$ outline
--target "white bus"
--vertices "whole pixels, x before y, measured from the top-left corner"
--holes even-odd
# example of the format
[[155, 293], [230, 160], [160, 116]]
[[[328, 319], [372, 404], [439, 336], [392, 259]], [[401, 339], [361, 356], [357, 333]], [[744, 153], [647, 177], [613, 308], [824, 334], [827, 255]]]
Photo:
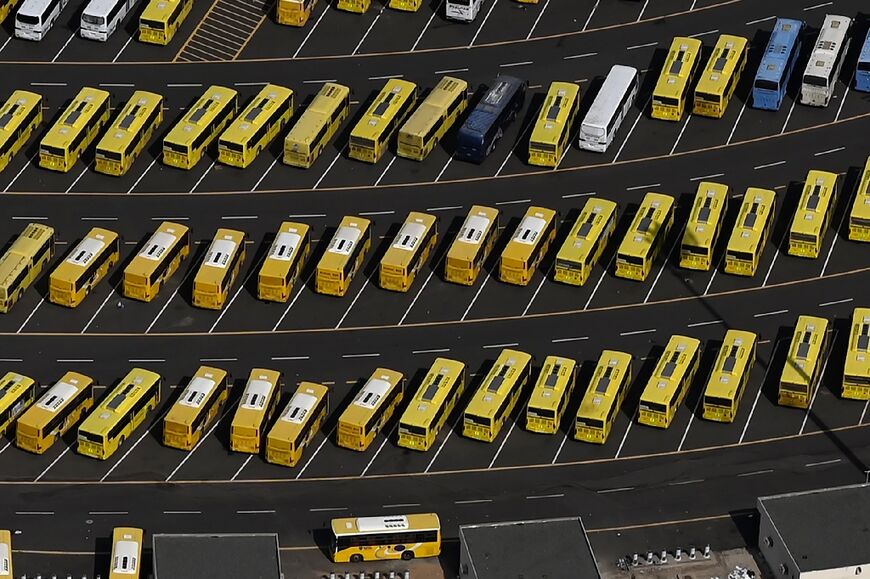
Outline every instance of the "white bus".
[[483, 0], [446, 0], [445, 7], [445, 14], [448, 19], [456, 20], [466, 22], [470, 22], [474, 20], [480, 11]]
[[827, 15], [805, 69], [802, 80], [800, 99], [801, 104], [822, 107], [826, 107], [829, 103], [849, 46], [849, 31], [852, 21], [849, 17], [834, 15]]
[[17, 12], [15, 20], [15, 36], [27, 40], [41, 41], [53, 25], [67, 4], [69, 0], [25, 0]]
[[116, 30], [138, 0], [90, 0], [82, 14], [80, 25], [80, 34], [83, 38], [105, 42]]
[[613, 65], [582, 122], [579, 131], [578, 144], [581, 149], [602, 153], [606, 151], [627, 114], [634, 103], [639, 87], [638, 72], [636, 68], [622, 65]]

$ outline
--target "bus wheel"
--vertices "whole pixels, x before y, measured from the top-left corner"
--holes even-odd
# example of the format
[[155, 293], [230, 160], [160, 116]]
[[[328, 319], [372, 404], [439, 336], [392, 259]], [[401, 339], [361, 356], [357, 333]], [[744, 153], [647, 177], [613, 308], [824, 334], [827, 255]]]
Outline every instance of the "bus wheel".
[[403, 551], [401, 556], [402, 560], [410, 560], [414, 558], [414, 552], [410, 550], [407, 550]]
[[350, 556], [350, 562], [357, 563], [358, 563], [363, 561], [363, 557], [361, 554], [357, 553]]

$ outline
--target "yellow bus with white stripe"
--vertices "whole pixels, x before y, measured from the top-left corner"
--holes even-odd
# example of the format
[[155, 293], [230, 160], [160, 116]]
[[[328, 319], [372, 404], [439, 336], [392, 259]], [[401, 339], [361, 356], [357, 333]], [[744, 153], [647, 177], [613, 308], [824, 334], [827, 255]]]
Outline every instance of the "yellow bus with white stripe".
[[141, 565], [144, 531], [138, 528], [124, 527], [117, 527], [113, 529], [109, 579], [139, 579], [141, 575]]
[[109, 120], [110, 112], [110, 92], [99, 89], [84, 86], [40, 141], [39, 150], [39, 167], [61, 172], [68, 172], [95, 139]]
[[316, 291], [323, 294], [339, 296], [345, 295], [356, 273], [360, 270], [371, 245], [371, 222], [367, 219], [356, 216], [345, 216], [333, 236], [328, 247], [318, 263], [315, 277]]
[[299, 386], [270, 430], [267, 436], [265, 458], [269, 463], [291, 467], [295, 466], [300, 460], [305, 449], [323, 425], [329, 410], [329, 388], [321, 384], [302, 381]]
[[445, 76], [437, 84], [399, 130], [397, 142], [397, 154], [402, 157], [421, 161], [426, 158], [467, 108], [469, 100], [468, 83], [461, 79]]
[[188, 15], [195, 0], [150, 0], [141, 14], [139, 20], [139, 41], [146, 43], [162, 45], [168, 45], [181, 25]]
[[405, 448], [422, 451], [430, 450], [437, 437], [465, 390], [467, 373], [465, 363], [455, 360], [440, 357], [435, 359], [400, 419], [398, 429], [398, 444]]
[[61, 437], [77, 423], [94, 405], [94, 382], [91, 377], [75, 372], [67, 372], [18, 418], [15, 443], [19, 448], [37, 454], [43, 454]]
[[111, 269], [120, 260], [120, 238], [116, 232], [95, 227], [79, 242], [61, 263], [54, 268], [49, 277], [49, 299], [52, 303], [73, 308], [78, 306], [91, 291], [95, 287], [106, 277]]
[[789, 230], [789, 239], [788, 254], [801, 257], [814, 258], [818, 257], [834, 211], [838, 194], [837, 179], [837, 174], [818, 170], [810, 170], [807, 176], [798, 205]]
[[348, 115], [350, 90], [347, 86], [329, 82], [325, 83], [313, 100], [299, 117], [285, 138], [282, 163], [302, 168], [310, 168], [328, 144]]
[[703, 397], [703, 418], [710, 420], [729, 423], [734, 421], [741, 400], [745, 392], [756, 357], [757, 335], [752, 332], [732, 329], [727, 331], [706, 385]]
[[288, 123], [294, 112], [294, 93], [291, 89], [268, 83], [249, 103], [246, 107], [231, 123], [218, 138], [218, 159], [221, 163], [240, 168], [247, 168], [263, 150], [267, 148]]
[[200, 366], [185, 387], [164, 418], [162, 440], [164, 445], [182, 450], [191, 451], [218, 419], [221, 410], [227, 400], [232, 382], [230, 375], [225, 370], [207, 366]]
[[748, 40], [744, 37], [725, 34], [719, 36], [716, 44], [698, 81], [694, 94], [693, 114], [716, 118], [721, 118], [724, 114], [736, 88], [748, 60]]
[[[12, 159], [24, 146], [29, 140], [36, 128], [42, 123], [44, 115], [42, 108], [42, 96], [36, 93], [20, 90], [15, 90], [0, 109], [0, 173], [8, 166]], [[2, 8], [0, 8], [0, 15], [2, 15]]]
[[754, 276], [766, 245], [771, 230], [776, 208], [776, 193], [772, 190], [750, 187], [745, 192], [736, 222], [728, 241], [725, 258], [725, 273], [747, 276]]
[[266, 433], [266, 429], [281, 399], [281, 390], [283, 386], [283, 376], [281, 372], [262, 368], [255, 368], [251, 371], [231, 424], [230, 439], [231, 451], [259, 454]]
[[546, 356], [526, 407], [526, 427], [529, 431], [545, 434], [556, 434], [576, 383], [577, 365], [576, 360], [569, 358], [557, 356]]
[[258, 298], [265, 301], [286, 302], [293, 290], [295, 284], [301, 276], [311, 251], [310, 229], [308, 224], [286, 221], [282, 222], [258, 273]]
[[499, 266], [499, 279], [504, 282], [524, 286], [528, 284], [555, 239], [557, 226], [558, 213], [551, 209], [535, 206], [531, 206], [526, 212], [510, 240], [505, 247], [500, 257]]
[[219, 228], [216, 233], [194, 278], [193, 287], [193, 305], [202, 308], [218, 310], [223, 308], [229, 296], [230, 291], [238, 277], [243, 263], [246, 257], [246, 248], [247, 234], [241, 231], [229, 229]]
[[401, 372], [384, 368], [377, 368], [339, 417], [337, 428], [337, 442], [339, 446], [360, 452], [367, 450], [376, 436], [390, 419], [403, 398], [406, 379]]
[[699, 367], [702, 348], [699, 339], [674, 334], [669, 340], [658, 362], [641, 395], [638, 414], [638, 423], [665, 429], [670, 426], [692, 383]]
[[24, 293], [43, 272], [54, 255], [55, 232], [52, 227], [38, 223], [29, 223], [0, 259], [0, 313], [8, 313], [11, 309], [20, 299]]
[[826, 354], [829, 344], [829, 321], [824, 318], [801, 315], [797, 321], [780, 379], [778, 391], [778, 404], [797, 408], [808, 409], [821, 380], [821, 375], [826, 363]]
[[384, 289], [402, 292], [407, 292], [434, 250], [438, 239], [438, 220], [434, 215], [411, 211], [381, 261], [379, 267], [379, 285]]
[[369, 163], [377, 163], [388, 148], [389, 140], [407, 118], [417, 101], [418, 89], [416, 84], [402, 79], [389, 79], [351, 132], [349, 143], [349, 157]]
[[681, 240], [679, 265], [683, 268], [702, 271], [707, 271], [711, 268], [713, 261], [713, 253], [722, 230], [730, 196], [730, 188], [726, 185], [712, 182], [702, 181], [699, 185], [694, 199], [690, 215]]
[[849, 216], [849, 239], [855, 241], [870, 242], [870, 156], [868, 156]]
[[616, 203], [599, 197], [592, 197], [588, 199], [559, 250], [555, 262], [554, 280], [571, 285], [580, 286], [584, 285], [599, 260], [616, 227], [618, 215], [618, 207]]
[[84, 420], [78, 428], [77, 447], [79, 454], [102, 460], [110, 458], [144, 421], [150, 411], [154, 410], [161, 399], [162, 378], [159, 374], [142, 368], [133, 368]]
[[182, 261], [189, 255], [191, 247], [189, 227], [178, 223], [163, 221], [123, 271], [123, 293], [125, 297], [146, 302], [152, 301], [158, 294], [163, 285], [179, 268]]
[[603, 350], [598, 360], [588, 387], [582, 399], [575, 418], [574, 439], [597, 444], [604, 444], [607, 440], [624, 401], [632, 379], [632, 355], [624, 352], [611, 350]]
[[580, 97], [580, 88], [578, 84], [567, 82], [553, 82], [550, 86], [533, 128], [529, 142], [528, 157], [529, 163], [533, 165], [555, 168], [559, 164], [568, 145], [571, 131], [579, 109]]
[[656, 119], [672, 121], [679, 121], [682, 117], [689, 100], [689, 91], [699, 65], [702, 43], [699, 39], [684, 37], [675, 37], [672, 42], [662, 70], [653, 91], [651, 116]]
[[530, 379], [533, 359], [529, 353], [511, 349], [503, 349], [483, 381], [479, 386], [465, 409], [463, 416], [463, 436], [486, 442], [493, 442], [515, 407], [526, 385]]
[[842, 397], [859, 400], [870, 400], [870, 308], [859, 308], [854, 309], [851, 321], [851, 325], [842, 382]]
[[96, 156], [95, 171], [114, 176], [122, 176], [126, 173], [150, 141], [153, 135], [163, 120], [163, 98], [160, 94], [136, 90], [96, 145]]
[[334, 562], [355, 562], [396, 559], [409, 560], [416, 558], [438, 556], [441, 551], [441, 525], [437, 514], [433, 513], [332, 519], [331, 525], [331, 537], [330, 554]]
[[233, 119], [238, 111], [238, 92], [232, 89], [215, 85], [211, 85], [181, 119], [173, 127], [163, 140], [163, 161], [166, 165], [187, 170], [192, 169], [200, 160], [205, 150]]
[[0, 436], [2, 436], [15, 420], [19, 416], [35, 401], [39, 383], [34, 379], [16, 372], [9, 371], [0, 380]]
[[615, 275], [625, 279], [643, 281], [648, 277], [654, 261], [661, 252], [674, 221], [674, 198], [668, 195], [650, 192], [646, 194], [630, 226], [617, 251]]
[[445, 260], [444, 273], [445, 281], [470, 286], [474, 284], [482, 268], [492, 251], [498, 238], [500, 210], [490, 207], [474, 205], [469, 211], [459, 231], [449, 249]]

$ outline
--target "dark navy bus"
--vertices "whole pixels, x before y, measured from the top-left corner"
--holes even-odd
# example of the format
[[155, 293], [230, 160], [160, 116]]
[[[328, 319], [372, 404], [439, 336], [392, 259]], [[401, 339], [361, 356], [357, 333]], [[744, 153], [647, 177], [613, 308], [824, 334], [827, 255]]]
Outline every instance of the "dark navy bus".
[[459, 130], [457, 138], [456, 158], [481, 163], [492, 152], [507, 127], [516, 117], [523, 104], [528, 82], [514, 77], [500, 75], [471, 112]]

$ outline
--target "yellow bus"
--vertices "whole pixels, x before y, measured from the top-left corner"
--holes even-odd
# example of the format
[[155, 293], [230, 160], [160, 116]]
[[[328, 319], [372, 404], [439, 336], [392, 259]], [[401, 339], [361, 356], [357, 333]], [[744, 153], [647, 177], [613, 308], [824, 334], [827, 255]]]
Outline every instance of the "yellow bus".
[[366, 12], [370, 6], [372, 0], [337, 0], [336, 7], [338, 9], [361, 14]]
[[698, 81], [694, 94], [693, 114], [716, 118], [721, 118], [724, 114], [737, 86], [748, 59], [748, 41], [745, 37], [723, 34], [719, 38]]
[[[0, 24], [4, 21], [16, 6], [20, 0], [4, 0], [0, 5]], [[4, 568], [0, 564], [0, 573], [2, 573]], [[13, 573], [9, 572], [8, 574], [11, 578], [12, 574]]]
[[450, 247], [445, 261], [444, 272], [445, 281], [470, 286], [474, 284], [483, 266], [495, 245], [498, 237], [500, 210], [485, 206], [473, 205], [470, 210]]
[[212, 85], [173, 127], [163, 140], [163, 162], [167, 165], [188, 170], [194, 167], [200, 160], [206, 147], [219, 135], [235, 116], [238, 110], [238, 92], [232, 89], [216, 85]]
[[317, 0], [278, 0], [276, 7], [276, 19], [279, 24], [301, 27], [306, 24], [313, 10], [317, 3]]
[[679, 121], [682, 117], [687, 105], [690, 87], [698, 67], [702, 45], [701, 40], [685, 37], [675, 37], [672, 42], [662, 70], [656, 84], [652, 97], [652, 103], [651, 116], [656, 119], [675, 121]]
[[387, 149], [389, 140], [406, 118], [416, 103], [418, 92], [417, 85], [409, 81], [390, 78], [351, 132], [349, 143], [349, 158], [371, 163], [377, 163]]
[[544, 102], [540, 110], [529, 141], [528, 156], [529, 164], [548, 167], [556, 167], [561, 160], [566, 147], [569, 141], [570, 133], [579, 109], [580, 97], [580, 88], [578, 84], [567, 82], [553, 82], [550, 86]]
[[588, 279], [593, 269], [598, 262], [615, 229], [618, 216], [618, 205], [612, 201], [592, 196], [586, 202], [578, 217], [556, 255], [554, 277], [555, 281], [577, 286], [582, 286]]
[[750, 377], [751, 371], [756, 359], [757, 335], [752, 332], [731, 329], [727, 331], [705, 388], [703, 396], [703, 415], [705, 419], [721, 422], [733, 422]]
[[96, 160], [95, 171], [109, 175], [120, 176], [126, 173], [147, 145], [157, 128], [163, 122], [163, 97], [158, 94], [145, 91], [135, 91], [130, 99], [98, 142], [95, 155]]
[[241, 231], [223, 228], [219, 228], [216, 233], [195, 276], [193, 286], [193, 305], [202, 308], [218, 310], [222, 309], [239, 274], [242, 264], [246, 257], [246, 250], [247, 234]]
[[732, 231], [726, 248], [725, 263], [725, 273], [747, 276], [754, 276], [756, 272], [772, 226], [776, 207], [776, 193], [772, 190], [749, 187], [744, 196], [735, 225]]
[[67, 372], [30, 407], [21, 414], [17, 422], [16, 435], [16, 445], [24, 450], [38, 454], [42, 454], [81, 419], [83, 415], [94, 406], [94, 382], [92, 378], [76, 372]]
[[390, 419], [403, 398], [405, 385], [404, 375], [400, 372], [384, 368], [377, 368], [344, 411], [339, 418], [337, 428], [337, 442], [339, 446], [361, 452], [366, 450], [379, 432]]
[[577, 363], [574, 359], [557, 356], [548, 356], [544, 361], [539, 375], [530, 396], [526, 409], [526, 427], [529, 431], [546, 434], [556, 434], [576, 383]]
[[467, 108], [469, 100], [468, 83], [461, 79], [445, 76], [437, 84], [399, 130], [397, 142], [397, 155], [406, 158], [421, 161], [426, 158]]
[[345, 295], [355, 274], [361, 269], [365, 258], [371, 246], [371, 222], [367, 219], [355, 216], [344, 216], [327, 249], [317, 265], [315, 279], [316, 292], [329, 295], [341, 296]]
[[36, 223], [29, 223], [0, 259], [0, 313], [8, 313], [15, 304], [19, 301], [23, 294], [41, 274], [47, 266], [54, 254], [55, 231], [52, 227]]
[[35, 401], [37, 390], [39, 386], [38, 382], [32, 378], [15, 372], [7, 372], [0, 380], [0, 437], [4, 434], [6, 430], [15, 420], [20, 415]]
[[870, 242], [870, 157], [868, 157], [849, 216], [849, 240]]
[[[12, 159], [23, 147], [29, 140], [34, 131], [43, 122], [42, 96], [33, 92], [17, 90], [11, 94], [9, 98], [0, 109], [0, 173], [8, 166]], [[2, 21], [2, 8], [0, 8], [0, 21]]]
[[139, 38], [140, 42], [162, 45], [168, 45], [192, 8], [194, 0], [150, 0], [140, 15], [139, 24]]
[[110, 92], [89, 87], [83, 87], [42, 139], [39, 146], [39, 167], [62, 172], [68, 172], [94, 140], [109, 120], [110, 112]]
[[524, 286], [528, 284], [556, 236], [558, 214], [553, 210], [541, 207], [532, 206], [527, 211], [501, 255], [499, 265], [499, 279], [504, 282]]
[[184, 225], [164, 220], [125, 268], [123, 274], [123, 295], [128, 298], [148, 302], [152, 301], [158, 294], [162, 286], [179, 268], [182, 261], [189, 255], [191, 247], [189, 228]]
[[240, 168], [247, 168], [265, 148], [266, 149], [282, 130], [294, 113], [294, 94], [292, 90], [278, 85], [267, 84], [218, 138], [218, 160], [225, 164]]
[[829, 321], [824, 318], [803, 315], [798, 318], [780, 380], [778, 392], [778, 405], [807, 409], [819, 384], [829, 341], [828, 331]]
[[310, 168], [336, 133], [340, 125], [348, 117], [350, 89], [346, 86], [330, 82], [325, 84], [297, 120], [284, 139], [283, 162], [288, 165], [304, 168]]
[[711, 182], [702, 181], [699, 185], [694, 199], [692, 209], [681, 240], [679, 265], [683, 268], [702, 271], [709, 271], [713, 262], [713, 253], [722, 230], [730, 196], [730, 189], [727, 185]]
[[533, 357], [525, 352], [504, 348], [466, 407], [463, 416], [463, 436], [491, 443], [498, 435], [504, 423], [508, 418], [519, 400], [523, 389], [530, 379]]
[[574, 438], [581, 441], [603, 445], [607, 440], [629, 389], [632, 377], [632, 356], [625, 352], [610, 350], [603, 350], [599, 358], [587, 389], [582, 399], [575, 418]]
[[466, 365], [459, 361], [440, 357], [435, 359], [400, 419], [398, 429], [398, 444], [405, 448], [422, 451], [429, 450], [464, 392], [466, 384]]
[[111, 566], [108, 579], [139, 579], [141, 575], [141, 562], [144, 530], [138, 528], [122, 527], [113, 528], [111, 560]]
[[674, 222], [674, 198], [668, 195], [650, 192], [646, 194], [636, 214], [628, 231], [617, 249], [615, 275], [622, 278], [640, 281], [644, 281], [650, 273], [653, 263], [664, 247], [665, 241]]
[[379, 283], [382, 288], [395, 291], [406, 292], [412, 285], [418, 273], [425, 264], [434, 250], [438, 239], [438, 221], [436, 217], [430, 214], [412, 211], [407, 218], [381, 260], [379, 267]]
[[441, 551], [441, 534], [440, 521], [437, 515], [433, 513], [333, 519], [331, 523], [331, 554], [333, 562], [360, 562], [364, 560], [398, 559], [409, 560], [416, 558], [438, 556]]
[[259, 453], [267, 427], [280, 401], [283, 384], [283, 376], [281, 372], [273, 370], [260, 368], [252, 369], [231, 424], [230, 442], [231, 450], [236, 452]]
[[15, 577], [12, 562], [12, 555], [13, 551], [12, 546], [12, 536], [9, 530], [0, 529], [0, 577], [4, 577], [11, 579]]
[[395, 9], [404, 11], [415, 12], [422, 6], [423, 0], [389, 0], [389, 7]]
[[101, 460], [105, 460], [112, 456], [123, 443], [144, 421], [150, 411], [155, 409], [161, 398], [162, 377], [158, 374], [141, 368], [133, 368], [84, 420], [78, 428], [77, 449], [80, 454]]
[[321, 384], [302, 381], [267, 435], [265, 459], [270, 463], [292, 467], [298, 463], [305, 449], [323, 425], [328, 413], [329, 405], [328, 387]]
[[669, 340], [662, 355], [659, 360], [641, 395], [639, 404], [638, 423], [665, 429], [669, 427], [688, 391], [698, 369], [702, 350], [700, 341], [692, 337], [673, 335]]
[[[850, 335], [847, 350], [842, 386], [842, 397], [860, 400], [870, 400], [870, 354], [870, 313], [870, 308], [855, 308], [852, 317]], [[0, 425], [2, 425], [2, 418], [0, 418]], [[2, 427], [0, 427], [0, 434], [2, 434]]]
[[118, 234], [112, 231], [95, 227], [82, 239], [60, 264], [56, 266], [49, 276], [49, 300], [53, 303], [73, 308], [78, 306], [96, 285], [107, 276], [109, 271], [120, 259], [120, 240]]
[[265, 301], [286, 302], [290, 295], [306, 264], [311, 251], [310, 230], [308, 224], [286, 221], [279, 226], [278, 231], [258, 274], [258, 298]]
[[185, 387], [164, 418], [162, 439], [164, 445], [183, 450], [192, 450], [212, 424], [217, 420], [221, 409], [227, 400], [232, 380], [229, 374], [222, 369], [201, 365]]
[[789, 244], [788, 251], [789, 255], [811, 258], [818, 258], [835, 207], [838, 193], [837, 180], [837, 174], [818, 170], [810, 170], [807, 176], [799, 202], [789, 230]]

